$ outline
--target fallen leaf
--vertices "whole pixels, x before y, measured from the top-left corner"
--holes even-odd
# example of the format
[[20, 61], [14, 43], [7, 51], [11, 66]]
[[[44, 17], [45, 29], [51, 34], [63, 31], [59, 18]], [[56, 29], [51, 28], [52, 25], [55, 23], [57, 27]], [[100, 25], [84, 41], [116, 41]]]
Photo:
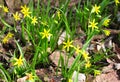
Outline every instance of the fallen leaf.
[[24, 4], [28, 4], [30, 0], [22, 0]]
[[5, 0], [6, 3], [10, 11], [13, 12], [14, 10], [14, 4], [15, 0]]

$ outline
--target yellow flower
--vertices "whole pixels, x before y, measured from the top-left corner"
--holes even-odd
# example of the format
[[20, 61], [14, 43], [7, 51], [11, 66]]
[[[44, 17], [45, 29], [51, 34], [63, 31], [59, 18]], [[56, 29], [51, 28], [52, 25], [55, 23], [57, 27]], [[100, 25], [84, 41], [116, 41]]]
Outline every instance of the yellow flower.
[[72, 79], [68, 79], [68, 82], [73, 82], [73, 80]]
[[101, 71], [99, 70], [94, 70], [94, 76], [101, 74]]
[[4, 44], [8, 43], [9, 39], [8, 38], [4, 38], [2, 41], [3, 45]]
[[8, 12], [9, 12], [7, 7], [4, 7], [3, 5], [3, 11], [7, 13]]
[[7, 37], [11, 38], [15, 35], [9, 32], [6, 37]]
[[2, 42], [4, 44], [8, 43], [9, 39], [13, 37], [15, 35], [9, 32], [3, 39]]
[[107, 37], [108, 36], [110, 35], [110, 31], [108, 30], [103, 30], [103, 31]]
[[35, 82], [34, 78], [35, 76], [34, 77], [32, 73], [26, 73], [27, 77], [27, 80], [31, 82]]
[[92, 7], [92, 11], [90, 12], [94, 13], [94, 11], [97, 15], [100, 11], [100, 6], [98, 6], [95, 4], [96, 5]]
[[86, 62], [87, 61], [90, 59], [90, 58], [87, 52], [86, 51], [82, 51], [82, 55]]
[[24, 6], [21, 6], [21, 11], [23, 14], [25, 19], [25, 17], [30, 17], [30, 15], [31, 11], [30, 13], [28, 6], [27, 8], [25, 4]]
[[47, 26], [48, 26], [47, 22], [41, 22], [42, 25]]
[[79, 54], [81, 51], [79, 46], [77, 44], [77, 47], [74, 47], [76, 54]]
[[0, 5], [0, 9], [1, 8], [4, 6]]
[[14, 15], [13, 13], [13, 16], [15, 20], [15, 21], [19, 21], [20, 19], [20, 15], [17, 11]]
[[60, 20], [61, 15], [60, 12], [61, 11], [57, 11], [57, 15]]
[[64, 46], [63, 48], [65, 49], [66, 47], [68, 52], [69, 50], [69, 48], [74, 46], [72, 45], [73, 41], [70, 41], [68, 38], [67, 42], [63, 42]]
[[50, 33], [49, 34], [50, 28], [48, 31], [45, 29], [44, 28], [44, 32], [40, 32], [41, 36], [42, 34], [42, 39], [47, 38], [48, 38], [53, 35]]
[[85, 65], [85, 68], [89, 68], [91, 65], [90, 61], [87, 61]]
[[95, 18], [92, 22], [90, 21], [89, 23], [91, 24], [87, 27], [91, 27], [93, 30], [94, 28], [98, 29], [98, 27], [96, 25], [99, 23], [95, 22]]
[[14, 58], [15, 61], [17, 61], [13, 64], [16, 65], [19, 67], [23, 65], [23, 59], [21, 54], [19, 58], [20, 59]]
[[117, 6], [120, 2], [119, 0], [114, 0], [116, 5]]
[[103, 22], [103, 26], [107, 27], [108, 26], [111, 19], [107, 19]]
[[32, 18], [32, 22], [31, 22], [34, 26], [37, 22], [38, 23], [36, 16]]

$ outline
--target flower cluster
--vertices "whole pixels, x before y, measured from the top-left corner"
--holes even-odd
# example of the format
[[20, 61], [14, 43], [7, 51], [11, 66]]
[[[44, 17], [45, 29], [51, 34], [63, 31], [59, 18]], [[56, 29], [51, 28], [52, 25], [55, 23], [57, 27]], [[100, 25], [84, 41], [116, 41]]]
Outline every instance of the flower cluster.
[[31, 10], [27, 7], [26, 6], [26, 5], [22, 6], [21, 7], [21, 11], [24, 16], [24, 19], [26, 17], [30, 17], [30, 13], [32, 13], [28, 10]]
[[[98, 21], [97, 23], [95, 17], [93, 20], [92, 18], [92, 22], [90, 19], [88, 26], [90, 28], [92, 28], [92, 32], [94, 30], [99, 30], [101, 28], [97, 27], [101, 25], [98, 24]], [[95, 3], [95, 6], [92, 6], [91, 14], [94, 13], [98, 14], [97, 15], [97, 17], [100, 13], [100, 10], [101, 6], [97, 6]], [[107, 16], [107, 18], [105, 18], [101, 26], [108, 27], [111, 19], [110, 20]], [[107, 37], [108, 36], [110, 35], [110, 31], [108, 30], [103, 30], [103, 31]], [[96, 16], [95, 14], [94, 16]], [[116, 0], [116, 1], [117, 1], [118, 0]]]
[[64, 46], [63, 47], [65, 50], [66, 48], [68, 52], [70, 47], [71, 48], [75, 49], [76, 54], [82, 54], [82, 56], [84, 59], [86, 63], [85, 64], [85, 68], [89, 68], [91, 66], [89, 54], [84, 50], [81, 50], [79, 46], [77, 44], [77, 47], [76, 47], [71, 44], [74, 42], [69, 40], [71, 39], [68, 39], [67, 42], [63, 42]]
[[85, 68], [89, 68], [91, 66], [89, 54], [85, 51], [84, 50], [81, 52], [83, 57], [85, 59], [86, 65], [85, 63]]
[[[28, 17], [31, 20], [31, 24], [36, 25], [38, 23], [38, 20], [36, 16], [32, 16], [30, 15], [31, 14], [30, 9], [25, 5], [24, 6], [21, 6], [21, 13], [18, 12], [13, 13], [13, 17], [15, 21], [20, 21], [23, 13], [24, 18]], [[22, 13], [22, 14], [21, 14]]]

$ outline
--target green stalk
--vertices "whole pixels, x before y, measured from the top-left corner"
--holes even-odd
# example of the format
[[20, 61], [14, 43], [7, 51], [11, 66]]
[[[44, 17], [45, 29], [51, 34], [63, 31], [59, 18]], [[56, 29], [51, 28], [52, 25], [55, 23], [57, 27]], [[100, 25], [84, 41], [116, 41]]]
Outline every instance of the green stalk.
[[4, 77], [6, 82], [12, 82], [11, 78], [8, 72], [4, 69], [2, 65], [0, 63], [0, 70], [2, 73]]
[[36, 61], [38, 56], [39, 50], [39, 46], [37, 46], [36, 48], [35, 46], [35, 51], [36, 51], [33, 58], [31, 66], [32, 69], [35, 69]]

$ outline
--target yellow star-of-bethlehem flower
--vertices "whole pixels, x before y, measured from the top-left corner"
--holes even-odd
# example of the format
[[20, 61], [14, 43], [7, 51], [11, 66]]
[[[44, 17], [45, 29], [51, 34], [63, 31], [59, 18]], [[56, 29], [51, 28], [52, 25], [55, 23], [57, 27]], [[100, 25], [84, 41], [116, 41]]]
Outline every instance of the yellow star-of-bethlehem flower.
[[0, 5], [0, 9], [1, 8], [4, 6]]
[[4, 44], [8, 43], [9, 39], [13, 37], [15, 35], [9, 32], [3, 39], [2, 42]]
[[64, 50], [66, 47], [68, 52], [69, 50], [69, 48], [74, 46], [72, 45], [73, 41], [70, 41], [68, 38], [67, 42], [63, 42], [64, 46], [63, 45]]
[[108, 19], [104, 20], [104, 21], [102, 25], [106, 27], [108, 26], [111, 19]]
[[91, 65], [90, 61], [87, 61], [85, 65], [85, 68], [89, 68]]
[[58, 19], [60, 20], [61, 14], [59, 10], [57, 12]]
[[8, 38], [4, 38], [2, 41], [3, 45], [4, 44], [8, 43], [9, 39]]
[[82, 55], [86, 62], [87, 61], [90, 59], [89, 55], [86, 51], [82, 51]]
[[95, 4], [96, 5], [92, 7], [92, 11], [90, 12], [95, 13], [97, 14], [100, 13], [100, 6], [98, 6]]
[[11, 38], [15, 35], [13, 33], [9, 32], [7, 35], [7, 37]]
[[96, 23], [94, 18], [92, 22], [90, 21], [89, 23], [91, 24], [87, 26], [90, 27], [91, 27], [93, 31], [94, 28], [98, 29], [98, 25], [97, 27], [98, 22], [97, 21]]
[[101, 71], [99, 70], [94, 70], [94, 76], [102, 74], [101, 73]]
[[68, 79], [68, 82], [73, 82], [73, 80], [72, 79]]
[[120, 2], [119, 0], [114, 0], [116, 5], [117, 6]]
[[36, 16], [31, 18], [32, 20], [32, 22], [30, 22], [34, 25], [38, 23]]
[[46, 22], [42, 22], [40, 23], [44, 26], [48, 26], [47, 22], [45, 21]]
[[3, 11], [7, 13], [9, 12], [8, 8], [4, 6], [3, 7]]
[[30, 15], [31, 11], [30, 13], [28, 6], [27, 8], [25, 4], [24, 6], [21, 6], [21, 11], [23, 14], [25, 19], [25, 17], [30, 17]]
[[15, 58], [13, 59], [17, 62], [14, 63], [15, 67], [17, 65], [19, 67], [23, 65], [23, 59], [21, 54], [19, 58], [20, 59]]
[[31, 82], [35, 82], [34, 78], [35, 76], [34, 77], [32, 73], [26, 73], [27, 77], [26, 81], [27, 80]]
[[110, 35], [110, 31], [108, 30], [103, 30], [103, 31], [107, 37], [108, 36]]
[[50, 30], [49, 28], [48, 31], [45, 29], [44, 28], [44, 32], [40, 32], [41, 36], [42, 34], [42, 39], [47, 38], [47, 39], [51, 36], [53, 35], [50, 33], [49, 34]]
[[81, 51], [79, 46], [77, 44], [77, 47], [74, 47], [76, 54], [79, 54]]
[[15, 21], [19, 21], [20, 19], [20, 15], [17, 11], [14, 15], [13, 13], [13, 16], [15, 20]]

